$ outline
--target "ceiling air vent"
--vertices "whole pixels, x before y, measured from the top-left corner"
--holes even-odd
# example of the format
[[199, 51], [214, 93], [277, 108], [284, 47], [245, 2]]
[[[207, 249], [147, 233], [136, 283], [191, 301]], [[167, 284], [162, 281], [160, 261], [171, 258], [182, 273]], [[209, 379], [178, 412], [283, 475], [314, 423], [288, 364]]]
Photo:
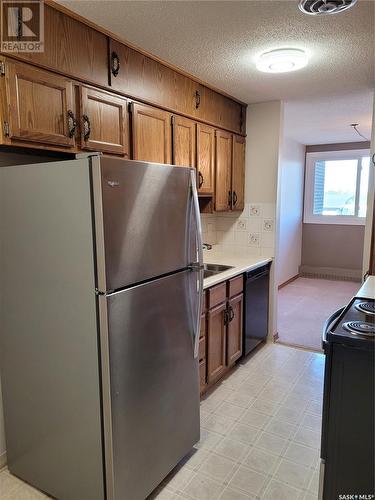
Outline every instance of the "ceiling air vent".
[[338, 13], [350, 8], [356, 4], [357, 0], [300, 0], [299, 5], [299, 9], [303, 12], [310, 15], [322, 15], [333, 14]]

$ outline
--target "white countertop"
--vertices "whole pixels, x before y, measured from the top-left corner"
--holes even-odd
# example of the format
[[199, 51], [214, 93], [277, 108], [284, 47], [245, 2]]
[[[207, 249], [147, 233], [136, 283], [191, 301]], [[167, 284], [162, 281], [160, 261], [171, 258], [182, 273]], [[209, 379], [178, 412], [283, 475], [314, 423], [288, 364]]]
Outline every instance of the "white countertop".
[[356, 297], [365, 298], [370, 298], [375, 299], [375, 276], [369, 276], [356, 295]]
[[218, 264], [232, 266], [234, 266], [230, 269], [204, 279], [204, 289], [208, 288], [221, 282], [243, 273], [249, 270], [255, 269], [272, 261], [272, 258], [268, 257], [256, 256], [240, 257], [231, 255], [211, 253], [210, 249], [206, 251], [204, 251], [204, 257], [203, 259], [205, 264]]

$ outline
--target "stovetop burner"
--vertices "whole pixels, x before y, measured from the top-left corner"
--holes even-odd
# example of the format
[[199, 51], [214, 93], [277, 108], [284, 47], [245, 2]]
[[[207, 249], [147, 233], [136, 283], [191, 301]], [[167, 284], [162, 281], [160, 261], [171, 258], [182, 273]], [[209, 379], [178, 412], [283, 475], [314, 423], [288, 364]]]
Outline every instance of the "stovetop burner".
[[375, 315], [375, 302], [359, 302], [361, 303], [356, 304], [355, 308], [358, 310], [367, 314]]
[[348, 331], [355, 334], [360, 335], [362, 335], [370, 337], [374, 337], [375, 335], [375, 324], [373, 323], [362, 321], [348, 321], [350, 322], [345, 322], [342, 326]]

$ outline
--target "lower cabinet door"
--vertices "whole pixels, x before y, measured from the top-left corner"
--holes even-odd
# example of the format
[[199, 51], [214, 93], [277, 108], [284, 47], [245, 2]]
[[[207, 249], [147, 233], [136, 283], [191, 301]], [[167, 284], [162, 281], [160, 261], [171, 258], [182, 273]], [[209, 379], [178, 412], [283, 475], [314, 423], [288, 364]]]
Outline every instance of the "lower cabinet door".
[[87, 87], [80, 87], [81, 127], [82, 149], [118, 154], [127, 157], [129, 156], [129, 137], [127, 104], [127, 100], [107, 92]]
[[207, 335], [208, 337], [207, 350], [207, 379], [208, 385], [221, 377], [226, 368], [226, 301], [218, 306], [209, 311], [208, 312], [208, 331]]
[[232, 365], [235, 361], [241, 357], [243, 346], [243, 294], [240, 294], [230, 300], [228, 304], [228, 318], [227, 341], [227, 364], [228, 366]]
[[199, 363], [200, 384], [200, 393], [202, 394], [205, 390], [207, 385], [206, 378], [206, 361], [204, 360]]

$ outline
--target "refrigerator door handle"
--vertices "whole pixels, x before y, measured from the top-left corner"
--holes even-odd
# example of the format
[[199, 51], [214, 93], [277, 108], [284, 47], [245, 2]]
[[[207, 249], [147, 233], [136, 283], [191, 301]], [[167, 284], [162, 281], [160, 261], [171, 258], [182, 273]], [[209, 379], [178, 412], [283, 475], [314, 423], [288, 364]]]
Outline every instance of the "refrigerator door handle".
[[190, 180], [192, 195], [193, 207], [195, 219], [195, 225], [196, 231], [195, 235], [196, 249], [195, 255], [196, 253], [197, 262], [193, 263], [192, 268], [198, 275], [198, 280], [197, 289], [198, 295], [196, 316], [194, 319], [194, 358], [198, 358], [200, 330], [200, 320], [202, 308], [203, 294], [203, 282], [204, 278], [203, 261], [203, 253], [201, 229], [201, 224], [197, 189], [196, 184], [195, 169], [190, 169]]

